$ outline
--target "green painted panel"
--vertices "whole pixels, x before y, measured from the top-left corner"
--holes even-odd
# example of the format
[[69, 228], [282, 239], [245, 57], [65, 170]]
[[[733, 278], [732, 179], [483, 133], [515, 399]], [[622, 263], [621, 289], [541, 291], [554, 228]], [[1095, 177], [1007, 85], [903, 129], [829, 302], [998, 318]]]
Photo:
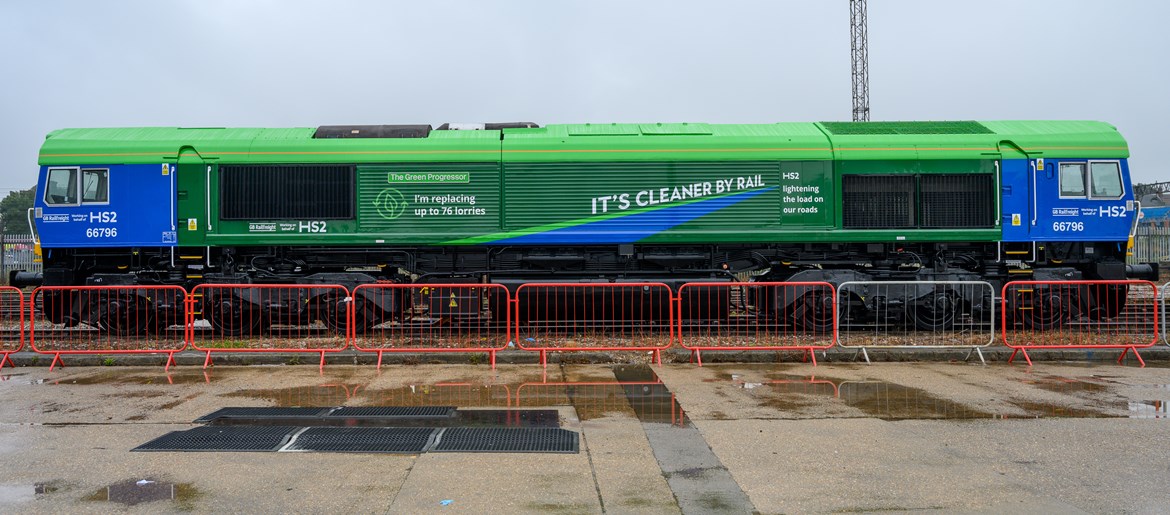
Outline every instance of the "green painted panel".
[[[732, 194], [764, 190], [754, 201], [737, 204], [704, 216], [690, 226], [699, 230], [715, 230], [742, 229], [746, 219], [756, 228], [777, 227], [779, 210], [779, 162], [670, 162], [664, 163], [610, 162], [606, 163], [508, 163], [503, 167], [508, 202], [504, 220], [505, 230], [522, 229], [565, 221], [607, 216], [618, 216], [651, 211]], [[657, 222], [669, 223], [668, 217]]]
[[500, 200], [500, 172], [498, 163], [458, 163], [440, 164], [405, 163], [392, 165], [364, 165], [358, 167], [357, 213], [359, 230], [364, 233], [377, 233], [391, 238], [404, 233], [461, 232], [469, 235], [499, 230], [501, 217]]

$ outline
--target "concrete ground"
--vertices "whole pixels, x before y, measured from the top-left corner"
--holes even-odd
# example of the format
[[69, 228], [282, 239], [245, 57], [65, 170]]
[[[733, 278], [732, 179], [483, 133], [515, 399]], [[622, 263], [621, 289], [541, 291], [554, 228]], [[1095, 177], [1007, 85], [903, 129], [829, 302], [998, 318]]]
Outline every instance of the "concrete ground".
[[[606, 364], [501, 365], [495, 370], [483, 364], [361, 366], [330, 364], [322, 373], [313, 365], [178, 367], [165, 374], [161, 366], [69, 367], [52, 371], [41, 365], [0, 370], [0, 513], [67, 512], [628, 513], [804, 513], [894, 511], [1057, 513], [1154, 513], [1170, 511], [1170, 449], [1166, 402], [1170, 400], [1170, 369], [1165, 361], [1151, 361], [1148, 368], [1102, 362], [979, 365], [975, 363], [766, 363], [651, 366], [653, 375], [630, 381], [645, 370]], [[580, 454], [511, 454], [143, 453], [129, 450], [167, 432], [195, 427], [194, 419], [226, 406], [449, 405], [464, 409], [557, 408], [563, 427], [580, 433]], [[167, 489], [166, 500], [148, 501], [157, 487]]]

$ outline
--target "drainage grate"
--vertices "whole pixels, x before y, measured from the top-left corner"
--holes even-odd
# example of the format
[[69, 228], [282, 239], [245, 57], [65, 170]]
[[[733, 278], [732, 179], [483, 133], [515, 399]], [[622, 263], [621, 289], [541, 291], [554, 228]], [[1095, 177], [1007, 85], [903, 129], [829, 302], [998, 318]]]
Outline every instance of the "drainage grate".
[[300, 418], [319, 417], [334, 409], [330, 407], [226, 407], [199, 418], [194, 421], [200, 423], [210, 422], [220, 418]]
[[439, 436], [431, 451], [436, 452], [526, 452], [549, 453], [579, 453], [579, 435], [575, 432], [558, 428], [447, 428]]
[[300, 428], [285, 426], [203, 426], [184, 431], [171, 432], [131, 450], [140, 451], [274, 451], [286, 444], [292, 433]]
[[349, 452], [418, 454], [425, 451], [437, 430], [433, 428], [393, 428], [371, 427], [312, 427], [297, 435], [283, 451]]
[[432, 406], [422, 406], [420, 407], [342, 407], [326, 415], [325, 418], [377, 418], [381, 419], [390, 418], [451, 418], [455, 416], [456, 407]]

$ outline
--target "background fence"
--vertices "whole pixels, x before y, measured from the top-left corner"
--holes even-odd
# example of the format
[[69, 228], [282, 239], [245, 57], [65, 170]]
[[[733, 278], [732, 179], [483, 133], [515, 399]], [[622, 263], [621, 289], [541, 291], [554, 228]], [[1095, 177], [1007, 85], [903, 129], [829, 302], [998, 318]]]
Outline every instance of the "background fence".
[[1160, 263], [1170, 262], [1170, 225], [1163, 223], [1145, 223], [1138, 226], [1135, 237], [1133, 255], [1128, 257], [1128, 262], [1132, 264], [1149, 262]]
[[9, 271], [22, 270], [33, 272], [40, 272], [42, 265], [39, 261], [34, 261], [34, 247], [33, 236], [26, 234], [0, 234], [0, 246], [3, 250], [0, 254], [0, 284], [8, 285]]

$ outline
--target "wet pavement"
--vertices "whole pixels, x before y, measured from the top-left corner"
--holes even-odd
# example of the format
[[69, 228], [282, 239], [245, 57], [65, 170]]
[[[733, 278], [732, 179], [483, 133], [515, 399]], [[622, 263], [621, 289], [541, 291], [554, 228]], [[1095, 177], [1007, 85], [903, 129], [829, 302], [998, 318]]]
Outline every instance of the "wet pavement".
[[[316, 366], [178, 367], [167, 373], [160, 367], [71, 367], [50, 372], [44, 367], [5, 368], [0, 377], [0, 512], [267, 512], [752, 513], [908, 511], [1011, 512], [1164, 512], [1170, 505], [1169, 368], [1158, 362], [1147, 368], [1094, 363], [1040, 363], [1033, 367], [952, 363], [807, 364], [802, 363], [689, 365], [502, 365], [494, 370], [485, 365], [328, 366], [320, 373]], [[518, 427], [557, 425], [580, 434], [580, 453], [386, 454], [129, 452], [133, 448], [169, 432], [197, 428], [196, 419], [225, 407], [452, 406], [465, 413], [456, 425]], [[541, 413], [537, 421], [519, 413]]]

